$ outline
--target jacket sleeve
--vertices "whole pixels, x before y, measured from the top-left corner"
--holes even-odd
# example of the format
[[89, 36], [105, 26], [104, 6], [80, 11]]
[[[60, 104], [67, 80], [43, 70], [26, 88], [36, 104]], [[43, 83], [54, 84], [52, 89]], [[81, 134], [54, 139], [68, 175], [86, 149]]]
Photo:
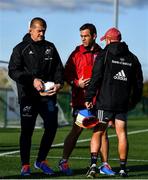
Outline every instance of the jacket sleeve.
[[65, 66], [64, 77], [65, 80], [69, 85], [76, 86], [77, 88], [78, 84], [77, 71], [75, 61], [75, 52], [73, 52], [68, 59]]
[[54, 82], [57, 84], [61, 84], [63, 87], [64, 83], [64, 69], [61, 59], [57, 50], [55, 46], [53, 44], [54, 52], [53, 51], [54, 55], [53, 55], [55, 62], [56, 62], [54, 66], [55, 66], [54, 78]]
[[97, 56], [96, 60], [93, 67], [92, 76], [90, 82], [90, 83], [87, 90], [86, 91], [85, 101], [88, 102], [92, 102], [94, 95], [95, 97], [98, 91], [99, 90], [100, 90], [101, 85], [104, 74], [105, 63], [104, 62], [105, 57], [103, 53], [101, 56]]
[[12, 55], [11, 55], [8, 67], [8, 73], [11, 78], [15, 81], [20, 84], [28, 84], [33, 83], [33, 79], [34, 79], [33, 75], [29, 72], [26, 71], [28, 70], [25, 70], [23, 65], [21, 53], [21, 49], [20, 51], [16, 46], [13, 50]]
[[135, 57], [134, 71], [133, 84], [130, 98], [129, 105], [129, 110], [133, 109], [141, 99], [143, 90], [143, 75], [140, 62], [139, 61], [137, 57], [135, 55], [134, 59]]

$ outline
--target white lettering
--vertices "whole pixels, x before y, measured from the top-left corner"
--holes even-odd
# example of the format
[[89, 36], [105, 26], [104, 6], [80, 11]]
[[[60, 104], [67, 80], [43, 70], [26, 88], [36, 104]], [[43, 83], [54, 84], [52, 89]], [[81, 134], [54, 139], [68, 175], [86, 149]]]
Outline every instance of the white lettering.
[[126, 66], [132, 66], [132, 63], [124, 62], [123, 62], [112, 60], [112, 63], [116, 64], [120, 64]]

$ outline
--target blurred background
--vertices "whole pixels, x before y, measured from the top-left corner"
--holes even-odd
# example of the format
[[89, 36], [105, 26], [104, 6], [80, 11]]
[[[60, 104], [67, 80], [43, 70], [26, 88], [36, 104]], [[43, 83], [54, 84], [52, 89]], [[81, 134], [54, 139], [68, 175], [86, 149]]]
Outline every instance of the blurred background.
[[[142, 101], [138, 105], [134, 111], [130, 112], [130, 117], [144, 116], [148, 118], [148, 34], [148, 25], [147, 21], [148, 15], [148, 0], [31, 0], [0, 0], [0, 67], [0, 126], [2, 127], [19, 126], [19, 108], [17, 102], [16, 90], [15, 85], [9, 78], [7, 74], [7, 67], [13, 47], [21, 41], [23, 37], [28, 31], [28, 26], [31, 19], [35, 17], [41, 17], [45, 19], [47, 23], [46, 39], [53, 42], [57, 48], [61, 57], [63, 64], [67, 61], [68, 57], [75, 47], [81, 43], [79, 33], [79, 27], [85, 23], [92, 23], [96, 26], [98, 33], [97, 43], [103, 48], [105, 44], [100, 41], [100, 37], [105, 33], [107, 29], [113, 26], [119, 28], [122, 34], [122, 40], [128, 44], [130, 50], [137, 55], [141, 63], [144, 77], [144, 88]], [[59, 116], [59, 125], [65, 125], [70, 124], [70, 116], [71, 112], [70, 103], [70, 89], [66, 84], [60, 95], [59, 93], [58, 99], [60, 111]], [[39, 118], [37, 125], [42, 126]]]

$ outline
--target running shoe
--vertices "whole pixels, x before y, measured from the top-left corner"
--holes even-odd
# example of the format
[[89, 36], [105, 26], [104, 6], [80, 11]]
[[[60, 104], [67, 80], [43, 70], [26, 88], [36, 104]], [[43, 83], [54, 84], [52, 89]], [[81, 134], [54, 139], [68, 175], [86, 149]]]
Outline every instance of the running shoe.
[[122, 168], [119, 172], [119, 175], [122, 177], [127, 177], [128, 175], [126, 170], [122, 170]]
[[103, 164], [100, 168], [99, 166], [100, 174], [110, 175], [108, 176], [114, 176], [115, 174], [115, 173], [108, 164], [104, 165]]
[[95, 178], [96, 172], [96, 164], [92, 164], [89, 169], [86, 175], [88, 179], [89, 178]]
[[59, 168], [62, 173], [68, 176], [71, 176], [73, 173], [68, 164], [67, 160], [60, 160], [59, 164]]
[[40, 162], [36, 162], [35, 161], [34, 166], [36, 169], [41, 169], [42, 170], [44, 174], [50, 175], [54, 175], [55, 174], [53, 170], [49, 167], [47, 161], [45, 160]]
[[27, 165], [23, 165], [21, 171], [21, 176], [29, 176], [30, 174], [30, 165], [28, 163]]

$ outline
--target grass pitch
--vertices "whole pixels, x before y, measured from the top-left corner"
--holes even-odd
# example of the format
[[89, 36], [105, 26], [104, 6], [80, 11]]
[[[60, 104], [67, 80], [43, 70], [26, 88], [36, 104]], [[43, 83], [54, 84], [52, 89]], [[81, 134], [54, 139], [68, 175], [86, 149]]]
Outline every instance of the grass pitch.
[[[33, 136], [32, 140], [31, 159], [31, 172], [32, 172], [31, 176], [24, 178], [31, 179], [85, 179], [88, 166], [90, 162], [89, 145], [90, 139], [92, 134], [92, 130], [84, 130], [81, 135], [73, 152], [69, 160], [70, 165], [73, 169], [74, 175], [67, 177], [62, 175], [59, 171], [58, 167], [58, 163], [62, 155], [63, 145], [64, 140], [69, 131], [71, 127], [67, 125], [67, 127], [58, 128], [55, 140], [54, 141], [54, 145], [50, 151], [48, 155], [48, 160], [50, 165], [56, 173], [56, 177], [49, 177], [48, 175], [44, 175], [38, 170], [34, 169], [33, 164], [36, 159], [36, 157], [38, 150], [41, 137], [43, 132], [42, 129], [36, 129]], [[129, 175], [128, 179], [148, 179], [148, 117], [144, 118], [130, 119], [128, 121], [128, 127], [129, 151], [127, 168], [129, 169]], [[20, 168], [19, 143], [18, 145], [20, 129], [0, 129], [0, 179], [21, 179], [20, 172]], [[114, 171], [118, 172], [119, 168], [119, 164], [117, 148], [117, 140], [114, 129], [109, 129], [108, 131], [110, 144], [109, 157], [109, 162], [112, 167]], [[106, 179], [117, 179], [120, 177], [117, 175], [114, 177], [110, 177], [105, 175], [97, 174], [97, 178]], [[98, 160], [98, 167], [100, 164], [100, 160]]]

